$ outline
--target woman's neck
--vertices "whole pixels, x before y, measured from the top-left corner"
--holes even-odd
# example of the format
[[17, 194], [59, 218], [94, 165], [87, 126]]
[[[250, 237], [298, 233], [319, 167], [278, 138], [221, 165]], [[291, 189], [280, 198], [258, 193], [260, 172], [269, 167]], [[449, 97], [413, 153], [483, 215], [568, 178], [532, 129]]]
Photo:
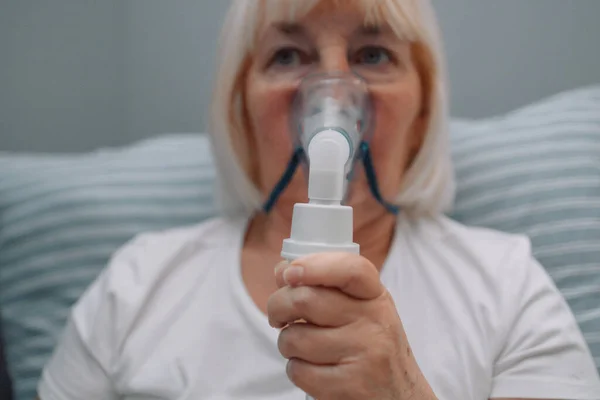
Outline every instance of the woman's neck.
[[[380, 271], [386, 259], [392, 242], [396, 220], [396, 217], [383, 211], [376, 213], [369, 213], [372, 215], [355, 215], [354, 232], [354, 241], [360, 245], [362, 255], [372, 262]], [[272, 255], [280, 253], [283, 241], [289, 237], [291, 231], [292, 207], [276, 208], [268, 215], [258, 214], [252, 219], [246, 236], [245, 247], [260, 249], [266, 253]]]

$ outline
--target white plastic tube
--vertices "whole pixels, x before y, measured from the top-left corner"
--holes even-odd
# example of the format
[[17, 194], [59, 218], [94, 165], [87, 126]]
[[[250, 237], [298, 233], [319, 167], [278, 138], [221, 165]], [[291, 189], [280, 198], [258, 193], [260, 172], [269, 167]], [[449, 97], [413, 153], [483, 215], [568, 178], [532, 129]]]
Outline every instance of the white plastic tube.
[[339, 205], [344, 197], [346, 166], [350, 160], [350, 145], [348, 139], [340, 132], [333, 130], [325, 130], [315, 135], [310, 142], [308, 146], [308, 156], [310, 165], [309, 174], [309, 181], [308, 196], [311, 203], [314, 203], [334, 206]]
[[342, 252], [359, 253], [359, 246], [353, 242], [353, 211], [351, 207], [340, 205], [344, 196], [346, 165], [352, 157], [350, 143], [343, 134], [335, 130], [325, 130], [315, 135], [308, 146], [309, 168], [309, 203], [299, 203], [294, 206], [292, 221], [291, 235], [289, 239], [284, 240], [281, 254], [284, 259], [291, 261], [309, 254], [327, 252]]

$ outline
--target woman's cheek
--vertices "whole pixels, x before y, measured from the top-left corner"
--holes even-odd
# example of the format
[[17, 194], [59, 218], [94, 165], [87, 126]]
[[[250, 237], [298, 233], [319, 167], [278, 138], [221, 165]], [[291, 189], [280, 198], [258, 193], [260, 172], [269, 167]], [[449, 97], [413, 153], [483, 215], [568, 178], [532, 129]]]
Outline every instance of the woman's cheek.
[[403, 157], [402, 154], [407, 145], [408, 127], [402, 112], [394, 108], [379, 107], [376, 111], [375, 118], [376, 122], [372, 140], [372, 148], [373, 156], [398, 159]]
[[257, 142], [265, 141], [280, 145], [291, 144], [289, 132], [290, 121], [289, 121], [291, 98], [288, 90], [265, 89], [247, 99], [249, 105], [250, 113], [253, 117], [255, 135], [257, 135]]
[[280, 156], [284, 154], [291, 154], [292, 148], [292, 140], [289, 131], [287, 117], [284, 110], [279, 110], [273, 109], [273, 115], [265, 115], [261, 117], [257, 124], [256, 131], [257, 138], [256, 142], [258, 147], [262, 149], [260, 156], [272, 155], [270, 156]]
[[389, 99], [376, 103], [375, 112], [376, 125], [371, 145], [372, 156], [380, 190], [386, 199], [391, 200], [396, 196], [400, 187], [410, 152], [410, 142], [409, 137], [411, 133], [412, 110], [401, 106], [401, 102], [396, 97], [393, 101]]
[[256, 153], [252, 155], [256, 160], [258, 168], [258, 183], [265, 195], [269, 193], [282, 175], [290, 159], [292, 152], [292, 141], [289, 132], [289, 108], [280, 96], [266, 94], [262, 96], [254, 96], [249, 106], [249, 110], [252, 117], [252, 133], [254, 140]]

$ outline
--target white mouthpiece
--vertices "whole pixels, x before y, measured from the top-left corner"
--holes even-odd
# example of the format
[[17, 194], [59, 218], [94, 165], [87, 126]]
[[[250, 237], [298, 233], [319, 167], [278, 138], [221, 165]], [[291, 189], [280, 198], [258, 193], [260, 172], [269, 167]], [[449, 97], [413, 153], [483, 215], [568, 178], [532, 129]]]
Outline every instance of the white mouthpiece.
[[308, 156], [310, 165], [309, 176], [309, 184], [308, 195], [311, 203], [326, 204], [340, 204], [344, 196], [344, 189], [346, 178], [346, 166], [351, 156], [350, 144], [347, 138], [340, 132], [333, 130], [325, 130], [315, 135], [311, 140], [308, 147]]
[[309, 144], [307, 153], [310, 161], [309, 182], [309, 204], [295, 204], [293, 215], [291, 237], [283, 241], [282, 257], [288, 260], [293, 260], [304, 255], [323, 252], [340, 252], [359, 253], [360, 247], [353, 242], [353, 211], [351, 207], [341, 205], [344, 195], [344, 187], [346, 180], [346, 165], [352, 156], [350, 144], [345, 135], [335, 130], [325, 130], [315, 135]]

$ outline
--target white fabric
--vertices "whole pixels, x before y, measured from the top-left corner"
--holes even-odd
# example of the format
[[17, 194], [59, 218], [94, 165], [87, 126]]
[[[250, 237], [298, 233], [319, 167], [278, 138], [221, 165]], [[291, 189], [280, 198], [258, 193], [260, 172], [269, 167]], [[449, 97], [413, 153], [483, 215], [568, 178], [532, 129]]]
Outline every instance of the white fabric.
[[[195, 227], [142, 236], [122, 249], [75, 307], [63, 340], [44, 372], [38, 391], [42, 400], [159, 399], [217, 399], [304, 400], [304, 395], [290, 383], [285, 374], [285, 364], [276, 347], [278, 332], [268, 326], [267, 319], [251, 300], [241, 279], [240, 256], [246, 221], [216, 219]], [[440, 399], [536, 398], [547, 399], [600, 400], [600, 380], [581, 334], [564, 300], [539, 264], [531, 258], [528, 239], [480, 229], [467, 228], [446, 219], [416, 220], [400, 217], [390, 254], [382, 272], [382, 280], [395, 300], [416, 358], [428, 381]]]

